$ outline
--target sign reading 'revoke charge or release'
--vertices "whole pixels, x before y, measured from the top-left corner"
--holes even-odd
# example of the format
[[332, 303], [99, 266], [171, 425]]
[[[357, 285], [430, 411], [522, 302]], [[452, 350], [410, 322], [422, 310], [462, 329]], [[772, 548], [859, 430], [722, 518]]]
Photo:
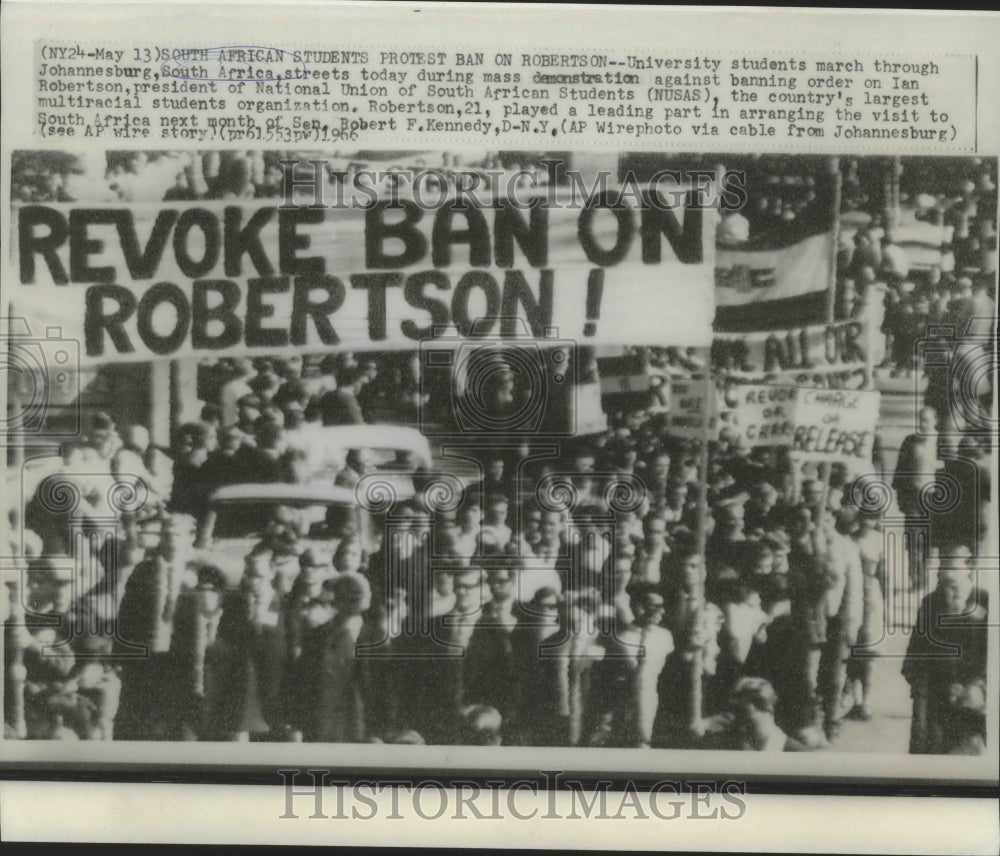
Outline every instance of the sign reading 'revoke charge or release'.
[[603, 191], [574, 207], [516, 206], [503, 198], [488, 205], [452, 198], [433, 208], [419, 207], [412, 199], [380, 200], [364, 208], [313, 209], [252, 201], [90, 205], [81, 203], [15, 206], [17, 286], [9, 291], [15, 310], [23, 304], [42, 325], [82, 334], [84, 362], [143, 360], [217, 354], [279, 353], [284, 349], [409, 349], [425, 338], [566, 340], [595, 345], [667, 342], [681, 346], [708, 346], [713, 316], [714, 216], [691, 191], [648, 203]]
[[725, 423], [739, 438], [740, 443], [748, 448], [766, 446], [787, 448], [800, 459], [811, 460], [870, 461], [879, 411], [879, 393], [875, 391], [817, 389], [783, 385], [735, 385], [726, 394], [727, 413]]

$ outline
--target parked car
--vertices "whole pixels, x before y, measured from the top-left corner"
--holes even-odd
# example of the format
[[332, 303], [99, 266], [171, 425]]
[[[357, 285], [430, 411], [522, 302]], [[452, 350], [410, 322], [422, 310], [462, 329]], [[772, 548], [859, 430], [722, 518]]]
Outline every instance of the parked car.
[[325, 467], [335, 472], [344, 466], [347, 453], [353, 449], [367, 449], [371, 454], [371, 462], [377, 470], [413, 473], [419, 467], [430, 467], [432, 460], [431, 449], [428, 440], [418, 429], [397, 425], [376, 424], [327, 427], [316, 430], [316, 437], [322, 449], [321, 453]]
[[381, 540], [382, 525], [375, 515], [360, 506], [353, 490], [329, 485], [260, 484], [248, 483], [219, 488], [210, 498], [207, 512], [199, 527], [198, 558], [222, 569], [230, 586], [237, 585], [243, 571], [245, 558], [254, 547], [264, 539], [269, 525], [279, 508], [289, 509], [298, 520], [302, 547], [313, 547], [331, 556], [340, 542], [348, 533], [356, 533], [365, 551], [371, 553], [378, 550]]

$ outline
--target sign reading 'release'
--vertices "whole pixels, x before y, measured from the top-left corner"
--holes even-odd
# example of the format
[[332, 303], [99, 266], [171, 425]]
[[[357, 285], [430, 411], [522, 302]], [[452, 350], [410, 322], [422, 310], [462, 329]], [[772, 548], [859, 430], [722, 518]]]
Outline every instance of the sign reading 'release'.
[[871, 461], [876, 426], [878, 421], [880, 394], [876, 391], [859, 391], [812, 389], [800, 388], [796, 402], [795, 415], [796, 426], [791, 449], [798, 457], [809, 460], [821, 460], [838, 459]]

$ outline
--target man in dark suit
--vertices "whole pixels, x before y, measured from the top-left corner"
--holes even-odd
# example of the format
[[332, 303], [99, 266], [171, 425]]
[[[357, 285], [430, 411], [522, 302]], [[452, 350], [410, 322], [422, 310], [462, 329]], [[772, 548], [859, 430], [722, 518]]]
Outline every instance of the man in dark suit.
[[987, 677], [987, 636], [988, 594], [974, 585], [973, 573], [963, 552], [943, 559], [936, 589], [923, 598], [910, 639], [902, 671], [910, 685], [913, 702], [910, 754], [949, 754], [968, 736], [963, 731], [964, 712], [961, 703], [971, 687], [985, 684]]
[[943, 463], [939, 458], [938, 415], [933, 408], [924, 406], [919, 412], [918, 431], [906, 437], [901, 444], [892, 486], [896, 493], [898, 507], [905, 516], [905, 529], [908, 536], [907, 551], [911, 589], [919, 591], [926, 585], [926, 563], [929, 544], [925, 533], [929, 518], [923, 499], [923, 493], [932, 488]]
[[[564, 602], [562, 596], [552, 587], [541, 587], [535, 594], [511, 635], [511, 645], [514, 679], [514, 696], [511, 714], [504, 722], [506, 742], [523, 745], [559, 745], [561, 713], [558, 685], [559, 662], [552, 654], [551, 648], [566, 636], [560, 621], [560, 611]], [[543, 658], [543, 652], [550, 655]]]
[[371, 593], [367, 579], [359, 573], [342, 573], [327, 584], [333, 596], [333, 613], [329, 620], [308, 630], [304, 638], [299, 671], [307, 683], [307, 692], [313, 703], [304, 709], [311, 714], [303, 724], [303, 739], [307, 742], [339, 743], [344, 742], [359, 743], [365, 740], [366, 726], [362, 690], [363, 686], [357, 651], [357, 645], [363, 626], [362, 615], [371, 605]]
[[413, 659], [407, 656], [412, 650], [412, 639], [401, 636], [408, 610], [406, 589], [398, 585], [389, 590], [373, 591], [373, 604], [365, 614], [356, 649], [357, 659], [357, 673], [365, 714], [366, 737], [385, 740], [402, 730], [412, 710], [412, 699], [408, 684], [412, 671]]
[[364, 419], [355, 389], [358, 373], [355, 367], [342, 362], [336, 368], [336, 388], [323, 394], [314, 402], [314, 406], [324, 426], [364, 424]]
[[480, 616], [481, 590], [481, 570], [469, 568], [462, 560], [455, 558], [445, 563], [438, 559], [438, 573], [451, 571], [454, 581], [455, 604], [449, 612], [431, 618], [422, 625], [421, 634], [411, 649], [420, 655], [411, 662], [406, 686], [409, 703], [408, 721], [411, 727], [423, 736], [428, 744], [455, 743], [457, 738], [456, 729], [460, 709], [465, 701], [466, 692], [465, 655]]
[[465, 673], [466, 699], [468, 703], [489, 705], [497, 709], [505, 722], [509, 721], [512, 712], [514, 683], [511, 640], [511, 634], [517, 622], [515, 611], [515, 573], [510, 567], [494, 567], [487, 570], [487, 584], [490, 594], [470, 638], [466, 654]]
[[290, 649], [282, 600], [275, 586], [271, 552], [261, 549], [249, 554], [239, 590], [229, 593], [224, 600], [210, 672], [209, 731], [215, 739], [242, 741], [280, 737], [288, 719], [285, 691]]
[[126, 584], [119, 609], [114, 650], [121, 659], [122, 694], [115, 724], [116, 739], [122, 740], [165, 739], [171, 723], [178, 718], [177, 696], [172, 685], [173, 664], [170, 652], [176, 607], [183, 593], [197, 584], [196, 565], [192, 559], [195, 520], [186, 515], [175, 514], [164, 519], [158, 552], [137, 565]]

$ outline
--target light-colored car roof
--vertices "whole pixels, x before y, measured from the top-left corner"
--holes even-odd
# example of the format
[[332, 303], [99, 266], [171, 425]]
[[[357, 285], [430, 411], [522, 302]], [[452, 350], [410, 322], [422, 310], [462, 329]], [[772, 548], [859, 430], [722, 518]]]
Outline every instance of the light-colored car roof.
[[406, 426], [381, 424], [365, 425], [326, 426], [322, 431], [322, 435], [329, 448], [338, 447], [343, 450], [368, 448], [373, 449], [395, 449], [409, 451], [420, 455], [427, 464], [431, 461], [431, 450], [427, 439], [418, 429]]
[[319, 484], [256, 483], [242, 483], [219, 488], [211, 496], [211, 502], [245, 501], [282, 502], [340, 502], [357, 505], [357, 500], [353, 489], [339, 486]]

